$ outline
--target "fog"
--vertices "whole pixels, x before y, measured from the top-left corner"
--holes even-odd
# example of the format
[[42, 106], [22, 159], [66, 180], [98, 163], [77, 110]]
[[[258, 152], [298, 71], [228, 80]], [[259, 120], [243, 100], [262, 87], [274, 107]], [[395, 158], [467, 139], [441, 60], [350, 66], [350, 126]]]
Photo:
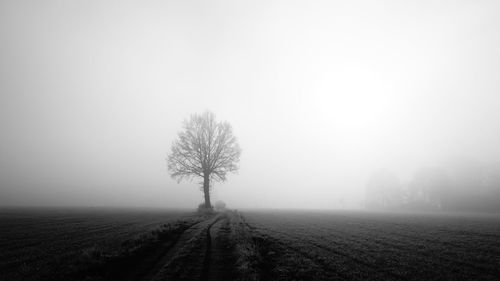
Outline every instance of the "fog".
[[402, 181], [410, 181], [416, 171], [424, 167], [450, 167], [461, 158], [491, 166], [500, 161], [500, 94], [500, 32], [499, 4], [495, 1], [257, 1], [150, 1], [138, 3], [119, 1], [0, 1], [0, 205], [27, 206], [104, 206], [195, 207], [203, 200], [198, 181], [178, 183], [168, 175], [166, 157], [183, 121], [192, 114], [209, 110], [230, 123], [242, 149], [239, 173], [229, 175], [227, 182], [214, 185], [213, 200], [224, 200], [229, 208], [363, 208], [366, 184], [375, 171], [389, 170]]

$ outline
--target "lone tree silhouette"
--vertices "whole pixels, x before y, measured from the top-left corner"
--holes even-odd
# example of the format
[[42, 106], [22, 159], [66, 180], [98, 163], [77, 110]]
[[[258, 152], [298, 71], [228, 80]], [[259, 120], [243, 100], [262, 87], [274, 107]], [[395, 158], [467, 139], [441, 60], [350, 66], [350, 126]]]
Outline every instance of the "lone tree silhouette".
[[170, 153], [167, 160], [171, 177], [175, 179], [179, 182], [184, 179], [191, 180], [198, 177], [203, 178], [203, 184], [202, 189], [204, 193], [205, 204], [205, 208], [212, 208], [210, 200], [210, 193], [211, 181], [217, 181], [222, 182], [226, 180], [227, 172], [237, 172], [241, 150], [233, 133], [231, 125], [227, 122], [216, 122], [215, 115], [211, 112], [207, 111], [202, 114], [192, 114], [189, 120], [185, 120], [183, 126], [183, 130], [178, 133], [178, 138], [173, 142]]

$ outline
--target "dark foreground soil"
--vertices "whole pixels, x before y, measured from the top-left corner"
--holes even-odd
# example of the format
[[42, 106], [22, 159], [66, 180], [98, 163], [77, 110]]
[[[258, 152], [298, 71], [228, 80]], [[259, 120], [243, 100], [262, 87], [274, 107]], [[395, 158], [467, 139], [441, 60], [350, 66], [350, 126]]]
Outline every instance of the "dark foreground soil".
[[157, 281], [162, 280], [233, 280], [237, 278], [235, 270], [236, 255], [230, 237], [230, 231], [228, 217], [230, 213], [216, 215], [193, 226], [184, 232], [173, 247], [166, 252], [164, 257], [158, 262], [156, 267], [146, 276], [142, 280], [153, 280]]
[[[235, 210], [217, 213], [189, 215], [166, 223], [145, 235], [123, 241], [120, 247], [109, 250], [102, 248], [87, 248], [78, 256], [42, 267], [37, 271], [22, 271], [23, 267], [14, 267], [16, 260], [0, 260], [0, 280], [73, 280], [77, 281], [112, 280], [136, 281], [185, 280], [215, 281], [236, 280], [246, 281], [269, 280], [499, 280], [500, 272], [500, 218], [496, 216], [481, 216], [403, 215], [352, 213], [312, 213], [246, 212], [244, 216]], [[7, 244], [2, 248], [16, 250]], [[19, 237], [14, 243], [21, 243], [23, 238]], [[19, 257], [27, 261], [31, 257]], [[34, 262], [25, 268], [33, 268]]]

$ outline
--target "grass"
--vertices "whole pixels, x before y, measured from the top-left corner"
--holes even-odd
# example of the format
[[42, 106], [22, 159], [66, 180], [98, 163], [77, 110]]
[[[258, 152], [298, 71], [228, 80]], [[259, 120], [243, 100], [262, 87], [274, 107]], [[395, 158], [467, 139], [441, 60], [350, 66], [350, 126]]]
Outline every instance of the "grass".
[[261, 260], [261, 256], [257, 246], [253, 239], [242, 215], [237, 212], [227, 212], [229, 219], [229, 226], [231, 230], [230, 237], [234, 244], [233, 246], [236, 258], [236, 270], [240, 280], [249, 281], [259, 280], [259, 264]]

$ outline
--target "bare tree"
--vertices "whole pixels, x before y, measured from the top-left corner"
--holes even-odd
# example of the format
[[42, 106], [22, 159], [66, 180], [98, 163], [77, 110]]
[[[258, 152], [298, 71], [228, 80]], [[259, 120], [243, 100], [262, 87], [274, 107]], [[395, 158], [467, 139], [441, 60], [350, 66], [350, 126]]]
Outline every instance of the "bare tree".
[[237, 172], [241, 150], [233, 133], [231, 125], [227, 122], [217, 122], [213, 113], [208, 111], [201, 114], [192, 114], [189, 120], [184, 121], [183, 131], [179, 132], [178, 137], [173, 143], [167, 160], [170, 173], [172, 178], [175, 178], [179, 182], [184, 179], [191, 180], [194, 178], [203, 178], [203, 183], [202, 189], [204, 193], [205, 205], [206, 208], [211, 208], [210, 197], [210, 193], [211, 181], [225, 181], [227, 172]]

